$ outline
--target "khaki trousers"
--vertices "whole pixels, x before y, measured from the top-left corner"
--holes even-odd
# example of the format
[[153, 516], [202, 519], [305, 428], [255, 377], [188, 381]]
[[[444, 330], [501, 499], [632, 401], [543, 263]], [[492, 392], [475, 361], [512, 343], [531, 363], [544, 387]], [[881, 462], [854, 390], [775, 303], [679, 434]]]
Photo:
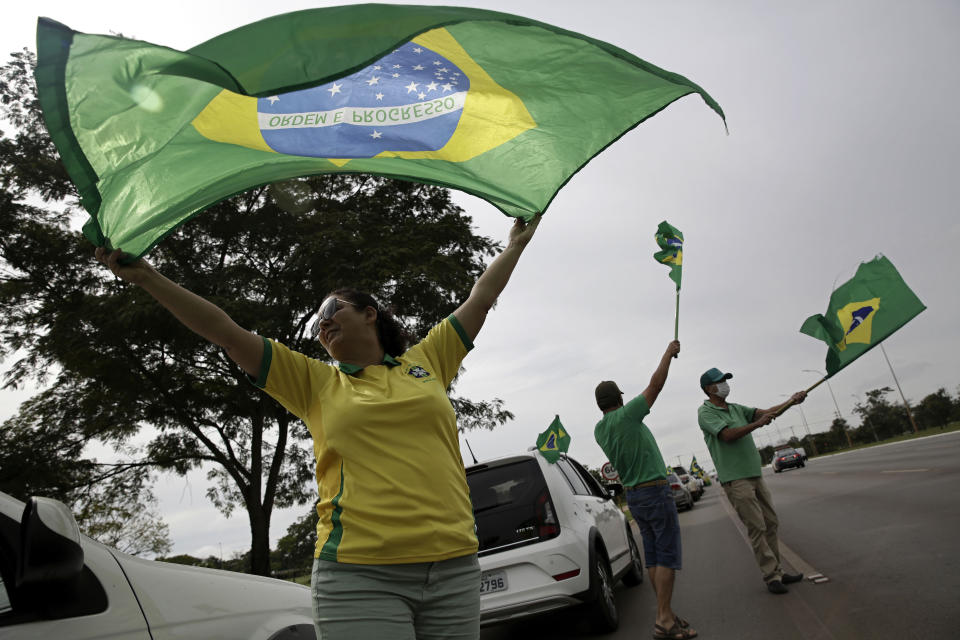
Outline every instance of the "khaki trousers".
[[781, 565], [778, 536], [778, 519], [773, 506], [771, 495], [761, 477], [754, 477], [734, 480], [723, 485], [726, 495], [741, 520], [746, 526], [754, 556], [766, 582], [781, 580], [783, 573]]

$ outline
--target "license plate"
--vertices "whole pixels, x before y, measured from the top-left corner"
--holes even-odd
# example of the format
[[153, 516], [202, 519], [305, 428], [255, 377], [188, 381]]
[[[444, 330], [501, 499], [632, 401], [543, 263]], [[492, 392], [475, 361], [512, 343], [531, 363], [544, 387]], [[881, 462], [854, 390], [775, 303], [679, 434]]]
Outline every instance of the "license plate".
[[480, 591], [481, 595], [507, 590], [507, 580], [505, 571], [482, 572], [481, 576]]

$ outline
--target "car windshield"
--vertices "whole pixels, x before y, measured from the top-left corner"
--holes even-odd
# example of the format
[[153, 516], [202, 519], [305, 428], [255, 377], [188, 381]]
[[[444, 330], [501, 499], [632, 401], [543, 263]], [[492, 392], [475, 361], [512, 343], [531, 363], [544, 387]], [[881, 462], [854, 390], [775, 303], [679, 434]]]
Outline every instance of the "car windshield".
[[796, 453], [795, 449], [791, 448], [784, 448], [786, 449], [781, 449], [777, 451], [776, 455], [781, 456], [785, 456], [790, 455]]

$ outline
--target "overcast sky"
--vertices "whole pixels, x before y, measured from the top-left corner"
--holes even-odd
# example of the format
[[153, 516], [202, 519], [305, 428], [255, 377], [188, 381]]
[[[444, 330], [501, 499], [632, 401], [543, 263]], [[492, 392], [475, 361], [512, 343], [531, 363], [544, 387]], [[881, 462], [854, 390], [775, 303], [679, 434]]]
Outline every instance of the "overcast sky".
[[[570, 454], [592, 467], [606, 461], [591, 433], [599, 414], [592, 396], [597, 381], [613, 378], [629, 396], [641, 393], [673, 333], [674, 290], [666, 268], [653, 261], [655, 227], [664, 218], [686, 234], [679, 332], [683, 350], [647, 422], [669, 464], [688, 464], [692, 454], [712, 468], [696, 419], [700, 374], [712, 365], [733, 373], [730, 401], [766, 408], [816, 381], [825, 364], [826, 345], [797, 331], [807, 315], [825, 312], [832, 287], [850, 278], [860, 262], [885, 253], [928, 309], [884, 343], [907, 397], [915, 401], [943, 386], [953, 394], [960, 383], [957, 278], [960, 274], [957, 166], [960, 138], [957, 121], [960, 6], [957, 2], [819, 1], [772, 3], [761, 1], [478, 2], [469, 5], [516, 13], [607, 41], [701, 85], [726, 111], [729, 128], [697, 97], [683, 98], [618, 141], [579, 172], [556, 197], [468, 358], [457, 392], [473, 399], [501, 398], [517, 419], [494, 431], [467, 435], [480, 459], [523, 452], [558, 413], [572, 437]], [[183, 50], [231, 29], [277, 13], [344, 2], [155, 2], [39, 1], [6, 5], [0, 31], [3, 52], [34, 46], [35, 18], [46, 15], [84, 33], [114, 32]], [[178, 553], [204, 555], [248, 549], [249, 531], [243, 511], [226, 521], [205, 499], [203, 473], [188, 477], [162, 476], [156, 488]], [[874, 349], [829, 381], [844, 418], [865, 391], [894, 383], [880, 350]], [[511, 221], [482, 200], [458, 193], [457, 199], [482, 234], [504, 240]], [[812, 431], [826, 430], [836, 410], [825, 384], [802, 405]], [[761, 445], [804, 432], [796, 409], [754, 435]], [[275, 513], [271, 534], [274, 542], [307, 507]], [[10, 417], [27, 394], [2, 391], [0, 418]]]

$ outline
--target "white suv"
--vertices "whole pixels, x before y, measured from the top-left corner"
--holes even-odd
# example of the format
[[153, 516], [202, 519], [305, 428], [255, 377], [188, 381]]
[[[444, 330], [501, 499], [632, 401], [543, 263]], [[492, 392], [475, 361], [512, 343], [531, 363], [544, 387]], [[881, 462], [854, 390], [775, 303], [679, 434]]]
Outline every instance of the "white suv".
[[614, 584], [621, 578], [628, 587], [640, 584], [643, 578], [643, 565], [637, 543], [624, 515], [613, 499], [613, 493], [623, 491], [620, 485], [601, 486], [579, 463], [564, 455], [553, 465], [535, 452], [502, 458], [468, 467], [466, 473], [474, 507], [481, 569], [481, 626], [540, 614], [554, 609], [582, 604], [588, 607], [593, 629], [607, 633], [618, 628], [619, 617], [613, 595]]

